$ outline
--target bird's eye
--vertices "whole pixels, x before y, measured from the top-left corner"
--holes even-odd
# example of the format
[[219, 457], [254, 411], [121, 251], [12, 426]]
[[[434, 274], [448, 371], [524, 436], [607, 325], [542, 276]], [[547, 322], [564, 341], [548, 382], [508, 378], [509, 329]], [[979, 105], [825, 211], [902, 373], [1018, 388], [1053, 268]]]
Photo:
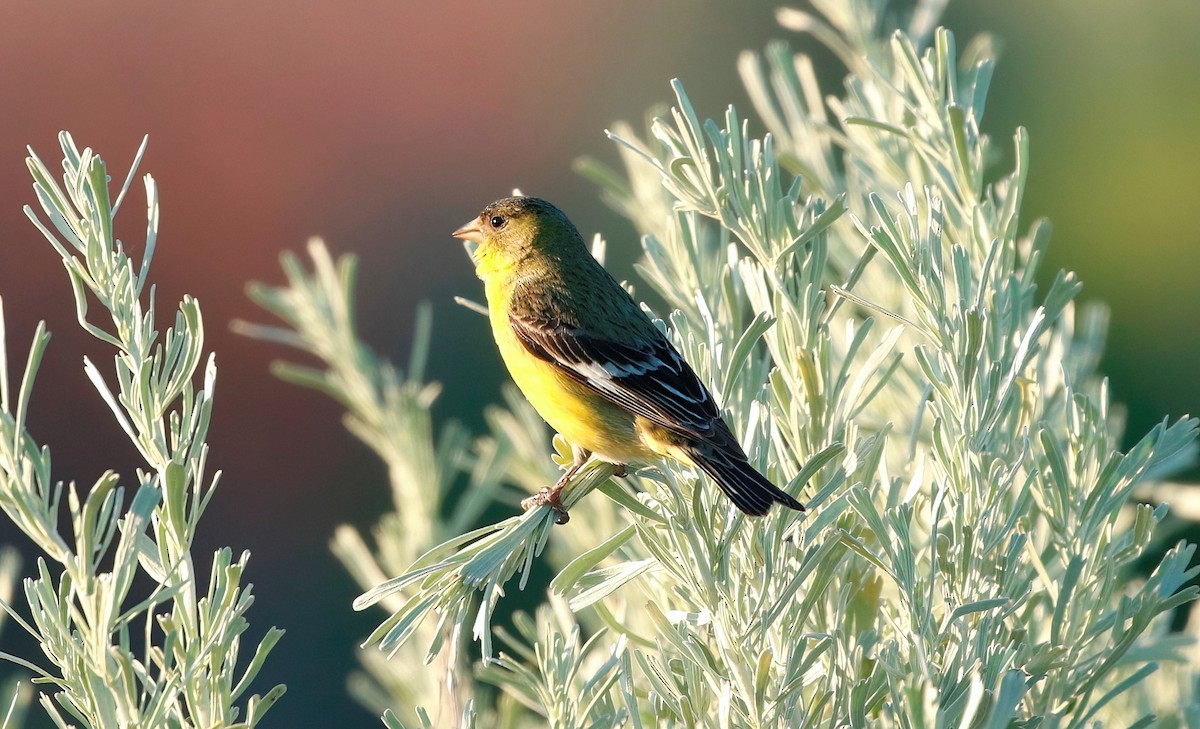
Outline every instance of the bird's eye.
[[490, 218], [490, 224], [494, 229], [498, 229], [502, 227], [506, 222], [506, 217], [499, 215], [495, 215]]

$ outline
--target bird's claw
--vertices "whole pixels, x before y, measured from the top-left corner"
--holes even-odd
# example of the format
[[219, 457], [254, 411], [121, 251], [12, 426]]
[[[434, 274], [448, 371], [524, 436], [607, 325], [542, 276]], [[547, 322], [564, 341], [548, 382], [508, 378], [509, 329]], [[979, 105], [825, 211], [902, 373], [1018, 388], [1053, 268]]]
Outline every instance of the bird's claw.
[[626, 465], [622, 464], [617, 464], [613, 473], [613, 476], [617, 478], [625, 478], [628, 474], [628, 470]]
[[533, 508], [544, 505], [551, 507], [555, 515], [555, 524], [566, 524], [570, 518], [566, 509], [560, 502], [561, 487], [544, 487], [537, 493], [521, 501], [522, 508], [527, 511]]

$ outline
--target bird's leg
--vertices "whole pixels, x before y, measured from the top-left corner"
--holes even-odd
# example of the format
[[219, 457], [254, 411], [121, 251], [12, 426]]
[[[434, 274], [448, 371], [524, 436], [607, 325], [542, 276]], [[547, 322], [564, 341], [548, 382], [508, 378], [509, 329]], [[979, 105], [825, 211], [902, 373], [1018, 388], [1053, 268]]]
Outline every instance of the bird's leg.
[[560, 499], [562, 490], [570, 480], [587, 462], [591, 455], [591, 451], [572, 445], [573, 461], [572, 466], [568, 468], [552, 487], [544, 487], [535, 495], [525, 499], [521, 503], [523, 509], [527, 510], [542, 505], [548, 505], [556, 512], [556, 524], [566, 524], [569, 520], [569, 515], [567, 511], [562, 505]]

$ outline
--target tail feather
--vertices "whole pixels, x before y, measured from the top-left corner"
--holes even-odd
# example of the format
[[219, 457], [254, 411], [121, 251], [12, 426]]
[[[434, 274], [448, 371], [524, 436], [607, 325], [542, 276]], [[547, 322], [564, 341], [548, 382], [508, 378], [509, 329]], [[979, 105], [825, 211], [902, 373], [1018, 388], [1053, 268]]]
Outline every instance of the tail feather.
[[706, 443], [690, 445], [685, 451], [691, 461], [710, 476], [737, 508], [749, 515], [756, 516], [766, 515], [775, 502], [797, 511], [805, 511], [804, 505], [776, 486], [751, 466], [745, 456], [739, 452], [733, 453]]

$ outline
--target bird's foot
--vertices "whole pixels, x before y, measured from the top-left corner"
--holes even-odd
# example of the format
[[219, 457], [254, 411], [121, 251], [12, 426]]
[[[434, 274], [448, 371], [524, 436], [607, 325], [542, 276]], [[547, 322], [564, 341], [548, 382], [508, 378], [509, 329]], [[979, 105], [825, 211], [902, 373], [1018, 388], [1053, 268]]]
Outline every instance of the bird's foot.
[[521, 506], [525, 511], [544, 505], [550, 506], [556, 516], [555, 524], [566, 524], [570, 518], [566, 509], [562, 504], [560, 500], [563, 485], [557, 485], [553, 487], [544, 487], [536, 494], [521, 501]]
[[628, 470], [626, 464], [616, 464], [616, 469], [613, 474], [614, 477], [619, 478], [625, 478], [628, 474]]

